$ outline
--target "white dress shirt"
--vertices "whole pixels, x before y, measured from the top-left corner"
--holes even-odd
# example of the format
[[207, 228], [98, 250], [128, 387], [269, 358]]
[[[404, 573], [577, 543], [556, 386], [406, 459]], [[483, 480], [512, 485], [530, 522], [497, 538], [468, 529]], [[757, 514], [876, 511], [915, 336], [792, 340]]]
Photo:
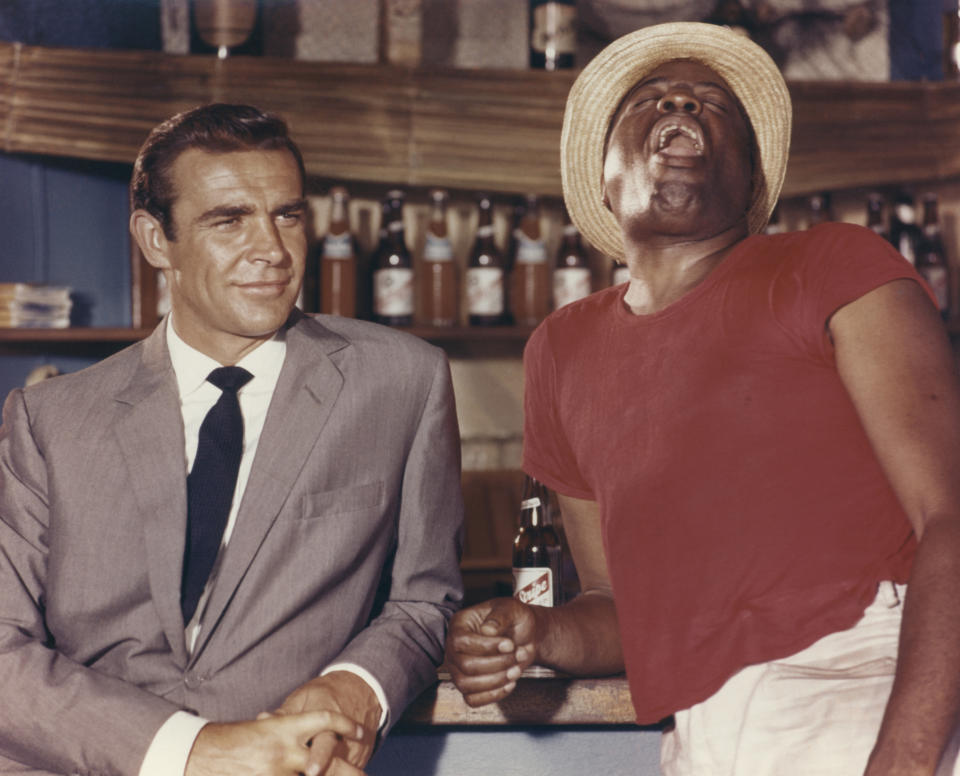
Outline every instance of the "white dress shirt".
[[[278, 332], [276, 336], [254, 349], [236, 364], [252, 374], [253, 378], [237, 392], [244, 425], [243, 448], [233, 499], [219, 552], [191, 622], [186, 624], [185, 637], [188, 651], [192, 651], [202, 627], [207, 600], [218, 575], [220, 559], [233, 531], [269, 406], [284, 362], [286, 347], [283, 332]], [[170, 314], [166, 323], [167, 345], [178, 386], [185, 437], [185, 477], [192, 467], [198, 446], [200, 427], [207, 413], [220, 398], [221, 390], [206, 380], [210, 372], [223, 365], [184, 342], [175, 332]], [[141, 765], [139, 776], [183, 776], [194, 741], [207, 720], [184, 711], [177, 711], [163, 724], [154, 737]], [[363, 678], [375, 693], [381, 705], [381, 727], [389, 714], [385, 693], [378, 681], [364, 668], [348, 663], [339, 663], [328, 666], [321, 675], [337, 670], [349, 671]]]

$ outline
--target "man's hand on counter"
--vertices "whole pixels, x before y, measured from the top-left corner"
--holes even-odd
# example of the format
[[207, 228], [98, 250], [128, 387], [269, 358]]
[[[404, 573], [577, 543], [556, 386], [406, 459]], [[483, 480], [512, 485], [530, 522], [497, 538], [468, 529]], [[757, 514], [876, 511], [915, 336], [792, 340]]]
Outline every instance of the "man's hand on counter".
[[512, 692], [524, 669], [533, 663], [537, 656], [536, 632], [537, 624], [534, 608], [511, 598], [496, 598], [458, 612], [452, 620], [446, 645], [446, 664], [453, 680], [468, 705], [475, 707], [501, 700]]

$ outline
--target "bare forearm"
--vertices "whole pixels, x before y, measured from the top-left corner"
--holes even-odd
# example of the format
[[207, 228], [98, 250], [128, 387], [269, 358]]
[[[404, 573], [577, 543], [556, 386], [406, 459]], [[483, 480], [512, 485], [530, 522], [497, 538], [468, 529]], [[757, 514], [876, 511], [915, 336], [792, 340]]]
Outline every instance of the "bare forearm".
[[612, 597], [599, 593], [584, 593], [564, 606], [556, 608], [535, 607], [538, 650], [535, 662], [574, 675], [607, 675], [622, 672], [624, 668], [616, 613]]
[[904, 774], [934, 774], [943, 749], [960, 718], [960, 520], [950, 517], [929, 521], [919, 546], [905, 604], [896, 677], [876, 746], [867, 769], [868, 776], [891, 773]]

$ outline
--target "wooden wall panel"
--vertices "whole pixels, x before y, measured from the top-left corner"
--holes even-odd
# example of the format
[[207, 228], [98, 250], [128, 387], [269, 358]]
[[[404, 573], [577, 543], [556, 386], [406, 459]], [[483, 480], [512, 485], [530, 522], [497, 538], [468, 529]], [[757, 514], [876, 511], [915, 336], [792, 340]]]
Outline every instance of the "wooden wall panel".
[[[155, 52], [60, 49], [0, 43], [0, 150], [131, 162], [148, 129], [174, 112], [205, 102], [219, 100], [250, 102], [285, 115], [303, 151], [309, 174], [322, 179], [512, 193], [560, 194], [559, 139], [565, 96], [576, 73], [411, 69], [366, 65], [341, 65], [268, 58], [177, 56]], [[783, 194], [791, 197], [815, 191], [956, 178], [960, 175], [960, 83], [791, 83], [795, 117], [792, 155]]]

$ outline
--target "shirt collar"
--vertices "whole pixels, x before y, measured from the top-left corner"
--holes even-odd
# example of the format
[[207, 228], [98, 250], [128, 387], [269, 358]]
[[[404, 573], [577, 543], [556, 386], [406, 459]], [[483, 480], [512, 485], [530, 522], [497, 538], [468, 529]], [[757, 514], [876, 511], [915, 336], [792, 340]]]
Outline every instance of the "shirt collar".
[[[167, 315], [166, 334], [168, 350], [176, 378], [181, 399], [196, 391], [206, 384], [206, 378], [212, 370], [222, 366], [219, 362], [189, 345], [175, 332], [172, 322], [172, 313]], [[241, 366], [255, 377], [250, 383], [263, 381], [268, 382], [271, 387], [276, 383], [284, 361], [286, 349], [285, 332], [281, 329], [270, 339], [264, 342], [237, 362], [236, 366]]]

